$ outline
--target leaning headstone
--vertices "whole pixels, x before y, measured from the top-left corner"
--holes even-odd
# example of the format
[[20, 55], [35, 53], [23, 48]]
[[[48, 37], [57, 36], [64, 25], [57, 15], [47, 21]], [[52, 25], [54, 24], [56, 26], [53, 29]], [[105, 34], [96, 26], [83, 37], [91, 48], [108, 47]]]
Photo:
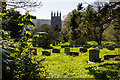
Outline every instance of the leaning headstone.
[[100, 61], [99, 56], [99, 49], [93, 48], [94, 49], [90, 49], [89, 52], [89, 61], [94, 62], [99, 62]]
[[73, 56], [79, 56], [79, 52], [71, 52], [67, 53], [68, 55]]
[[35, 48], [29, 48], [28, 50], [30, 55], [37, 55], [37, 49]]
[[107, 49], [110, 50], [115, 50], [115, 47], [113, 46], [108, 46]]
[[51, 52], [56, 53], [60, 53], [60, 49], [53, 48], [53, 51]]
[[87, 48], [80, 48], [80, 52], [82, 53], [87, 52]]
[[50, 56], [51, 54], [51, 52], [49, 51], [42, 51], [42, 55]]
[[69, 53], [70, 51], [70, 47], [65, 47], [65, 53]]

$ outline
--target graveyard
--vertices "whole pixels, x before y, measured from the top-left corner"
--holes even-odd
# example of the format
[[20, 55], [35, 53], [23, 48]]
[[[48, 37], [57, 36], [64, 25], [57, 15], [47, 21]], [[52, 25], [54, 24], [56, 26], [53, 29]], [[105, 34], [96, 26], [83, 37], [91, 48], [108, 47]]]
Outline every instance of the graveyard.
[[[83, 46], [89, 46], [87, 45], [81, 46], [83, 45], [76, 45], [78, 46], [72, 45], [71, 46], [69, 42], [62, 43], [62, 42], [52, 45], [54, 44], [50, 44], [50, 45], [52, 48], [51, 49], [47, 49], [40, 47], [33, 47], [32, 42], [29, 42], [29, 39], [26, 43], [31, 46], [25, 51], [29, 51], [29, 56], [32, 58], [33, 62], [40, 61], [38, 60], [44, 59], [44, 62], [43, 60], [42, 65], [46, 68], [42, 70], [45, 70], [46, 72], [43, 77], [50, 78], [93, 78], [100, 79], [115, 78], [119, 78], [120, 72], [119, 74], [120, 64], [119, 62], [120, 58], [120, 53], [119, 55], [120, 48], [115, 48], [114, 46], [114, 50], [110, 50], [106, 47], [105, 46], [100, 49], [99, 48], [94, 41], [90, 41], [88, 42], [90, 47], [88, 48], [86, 48]], [[92, 58], [97, 58], [96, 59], [92, 61], [92, 59], [90, 60], [90, 55], [94, 57]], [[97, 49], [98, 50], [94, 50], [94, 52], [90, 54], [93, 50], [93, 49]], [[113, 43], [115, 42], [108, 42], [108, 43], [112, 43], [111, 45], [115, 44]], [[104, 42], [103, 40], [103, 44], [107, 44], [107, 42]], [[114, 55], [112, 56], [114, 57], [110, 57], [109, 55]], [[94, 47], [95, 44], [96, 46], [96, 48], [92, 48]], [[14, 56], [14, 54], [11, 54], [11, 56]], [[15, 45], [16, 47], [19, 45]], [[106, 59], [107, 54], [108, 56]], [[115, 55], [117, 55], [117, 56], [113, 56]], [[77, 55], [75, 54], [78, 53]], [[99, 59], [101, 60], [96, 60]], [[84, 47], [85, 49], [84, 51]], [[98, 53], [100, 54], [97, 54]], [[95, 55], [92, 55], [93, 54]]]
[[[31, 0], [21, 2], [12, 0], [14, 2], [2, 2], [2, 10], [1, 14], [2, 18], [0, 18], [2, 28], [0, 34], [0, 49], [2, 58], [1, 63], [2, 61], [2, 80], [36, 80], [63, 79], [70, 79], [74, 80], [85, 79], [91, 79], [106, 80], [111, 79], [120, 80], [120, 9], [119, 4], [120, 6], [120, 1], [115, 1], [111, 0], [108, 2], [99, 2], [99, 0], [90, 4], [85, 7], [86, 2], [81, 2], [76, 5], [76, 8], [64, 15], [64, 17], [61, 11], [54, 12], [56, 11], [51, 11], [51, 20], [43, 19], [38, 19], [38, 14], [33, 15], [31, 12], [37, 7], [41, 7], [42, 6], [41, 2], [31, 2]], [[18, 8], [26, 9], [24, 10], [27, 11], [23, 14], [16, 10]], [[6, 8], [9, 5], [10, 9]], [[63, 21], [61, 18], [63, 17]], [[30, 10], [27, 9], [30, 8]]]
[[[101, 58], [101, 62], [91, 63], [89, 63], [89, 50], [94, 48], [92, 48], [92, 47], [86, 50], [88, 51], [83, 53], [78, 50], [82, 47], [74, 47], [70, 48], [70, 52], [77, 52], [80, 54], [76, 56], [72, 55], [71, 57], [71, 55], [67, 55], [65, 52], [65, 48], [61, 48], [61, 46], [59, 45], [63, 45], [65, 44], [59, 44], [55, 46], [52, 47], [55, 48], [60, 49], [60, 51], [58, 54], [57, 52], [55, 53], [52, 52], [52, 49], [49, 49], [49, 50], [51, 53], [50, 55], [42, 55], [42, 51], [44, 50], [48, 50], [48, 49], [45, 49], [37, 48], [37, 52], [38, 52], [36, 56], [33, 56], [33, 58], [37, 58], [39, 60], [41, 58], [45, 58], [45, 61], [43, 63], [45, 67], [46, 65], [46, 70], [49, 74], [50, 75], [46, 77], [49, 78], [96, 78], [101, 79], [114, 78], [118, 78], [118, 77], [120, 74], [119, 72], [120, 66], [119, 60], [115, 60], [115, 58], [116, 57], [105, 60], [104, 58], [104, 55], [118, 55], [119, 48], [115, 48], [115, 50], [109, 50], [105, 48], [101, 49], [100, 50], [99, 54], [99, 58]], [[119, 55], [118, 57], [120, 57]]]

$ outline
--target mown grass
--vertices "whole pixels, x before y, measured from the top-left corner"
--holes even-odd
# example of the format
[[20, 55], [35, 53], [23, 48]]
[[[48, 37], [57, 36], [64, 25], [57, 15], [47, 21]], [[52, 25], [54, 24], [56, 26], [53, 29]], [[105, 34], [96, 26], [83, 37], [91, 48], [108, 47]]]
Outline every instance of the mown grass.
[[[37, 50], [37, 56], [32, 56], [32, 57], [37, 59], [38, 60], [43, 59], [41, 58], [45, 58], [44, 62], [43, 60], [43, 65], [45, 66], [46, 70], [49, 74], [48, 73], [47, 78], [96, 78], [100, 79], [115, 78], [120, 78], [120, 72], [119, 74], [120, 69], [120, 65], [119, 61], [108, 60], [104, 61], [103, 61], [104, 59], [104, 55], [111, 54], [119, 54], [118, 52], [118, 48], [116, 48], [116, 49], [112, 51], [108, 50], [105, 48], [104, 47], [101, 51], [100, 49], [99, 57], [103, 59], [102, 60], [103, 62], [92, 64], [90, 64], [88, 63], [89, 57], [89, 50], [88, 48], [88, 52], [84, 53], [82, 53], [80, 52], [79, 51], [79, 49], [81, 47], [71, 48], [70, 49], [71, 52], [79, 52], [80, 55], [78, 56], [72, 56], [64, 54], [64, 48], [61, 48], [61, 45], [66, 45], [66, 44], [68, 45], [69, 43], [62, 43], [56, 46], [52, 46], [55, 48], [60, 49], [60, 53], [52, 53], [52, 49], [45, 49], [37, 47], [36, 46]], [[51, 56], [42, 56], [42, 52], [41, 51], [43, 50], [47, 50], [51, 51]], [[93, 46], [93, 43], [92, 44]]]

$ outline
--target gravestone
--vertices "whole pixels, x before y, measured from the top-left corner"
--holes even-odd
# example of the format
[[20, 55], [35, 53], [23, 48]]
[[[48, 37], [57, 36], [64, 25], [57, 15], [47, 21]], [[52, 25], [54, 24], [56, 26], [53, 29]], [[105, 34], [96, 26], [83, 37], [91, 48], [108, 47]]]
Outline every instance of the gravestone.
[[120, 48], [120, 45], [116, 44], [112, 45], [116, 48]]
[[69, 47], [75, 47], [73, 45], [69, 45]]
[[114, 45], [115, 48], [118, 48], [118, 45]]
[[98, 49], [103, 49], [102, 45], [98, 45]]
[[106, 45], [102, 45], [103, 48], [106, 48]]
[[113, 58], [117, 56], [120, 56], [120, 55], [104, 55], [104, 60], [110, 60], [108, 59]]
[[90, 48], [92, 46], [89, 44], [85, 45], [83, 45], [83, 48]]
[[96, 49], [97, 45], [92, 45], [94, 49], [95, 47]]
[[51, 52], [49, 51], [42, 51], [42, 55], [50, 56], [51, 54]]
[[93, 48], [94, 49], [90, 49], [89, 52], [89, 61], [94, 62], [99, 62], [100, 61], [99, 56], [99, 49]]
[[80, 52], [82, 53], [87, 52], [87, 48], [80, 48]]
[[53, 42], [53, 46], [55, 46], [55, 42]]
[[61, 48], [69, 47], [69, 45], [62, 45]]
[[113, 46], [108, 46], [107, 49], [110, 50], [115, 50], [115, 47]]
[[65, 53], [69, 53], [70, 51], [70, 47], [65, 47]]
[[53, 48], [53, 51], [51, 52], [56, 53], [60, 53], [60, 49]]
[[56, 45], [58, 45], [58, 42], [56, 42]]
[[79, 52], [71, 52], [67, 53], [67, 55], [74, 56], [79, 56]]
[[28, 50], [30, 55], [37, 55], [37, 49], [35, 48], [29, 48]]

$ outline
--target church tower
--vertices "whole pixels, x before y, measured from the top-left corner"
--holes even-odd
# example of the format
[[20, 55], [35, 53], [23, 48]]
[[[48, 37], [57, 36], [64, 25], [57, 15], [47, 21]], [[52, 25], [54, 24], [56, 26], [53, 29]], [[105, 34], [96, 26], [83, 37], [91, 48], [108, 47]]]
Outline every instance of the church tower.
[[61, 11], [59, 14], [58, 12], [57, 10], [57, 14], [54, 12], [55, 13], [51, 12], [51, 26], [55, 26], [55, 32], [56, 30], [60, 31], [62, 26], [61, 19]]

